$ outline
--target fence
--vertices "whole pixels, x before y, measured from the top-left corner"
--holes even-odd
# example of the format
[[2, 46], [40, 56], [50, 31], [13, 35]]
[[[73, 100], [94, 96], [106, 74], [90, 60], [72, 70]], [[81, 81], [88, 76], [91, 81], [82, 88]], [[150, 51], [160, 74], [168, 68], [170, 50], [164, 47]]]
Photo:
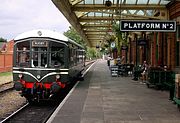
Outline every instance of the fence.
[[13, 56], [13, 51], [14, 41], [12, 40], [6, 43], [6, 46], [3, 50], [0, 46], [0, 72], [7, 72], [12, 70], [12, 66], [13, 60], [12, 62]]
[[12, 66], [13, 52], [3, 52], [1, 53], [0, 54], [0, 72], [7, 72], [12, 70]]

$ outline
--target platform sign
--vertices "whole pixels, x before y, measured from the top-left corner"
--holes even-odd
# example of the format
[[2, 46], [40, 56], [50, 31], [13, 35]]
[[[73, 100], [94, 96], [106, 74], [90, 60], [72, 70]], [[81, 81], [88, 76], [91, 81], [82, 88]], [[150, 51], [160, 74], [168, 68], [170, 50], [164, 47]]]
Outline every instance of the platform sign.
[[155, 32], [153, 31], [160, 32], [175, 32], [176, 30], [176, 21], [169, 21], [153, 20], [122, 20], [120, 23], [120, 30], [123, 31], [146, 31]]
[[112, 65], [114, 66], [109, 67], [111, 68], [111, 76], [113, 77], [114, 76], [118, 76], [118, 66]]

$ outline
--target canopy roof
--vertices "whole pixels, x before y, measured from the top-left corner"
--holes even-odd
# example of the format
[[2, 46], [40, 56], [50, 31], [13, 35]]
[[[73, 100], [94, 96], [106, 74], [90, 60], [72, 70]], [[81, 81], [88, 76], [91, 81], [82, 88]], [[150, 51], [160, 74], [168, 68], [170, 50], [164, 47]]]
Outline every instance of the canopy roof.
[[64, 15], [70, 23], [79, 33], [87, 43], [89, 46], [94, 47], [100, 42], [103, 41], [108, 32], [111, 32], [113, 23], [123, 19], [128, 20], [168, 20], [168, 12], [166, 7], [170, 2], [170, 0], [52, 0], [53, 2], [57, 7]]

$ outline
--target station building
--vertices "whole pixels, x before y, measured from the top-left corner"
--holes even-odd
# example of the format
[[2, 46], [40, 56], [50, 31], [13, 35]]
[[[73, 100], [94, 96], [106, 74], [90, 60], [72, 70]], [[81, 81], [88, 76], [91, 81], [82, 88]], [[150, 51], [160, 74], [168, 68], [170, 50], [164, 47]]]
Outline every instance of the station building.
[[91, 47], [101, 46], [107, 39], [107, 34], [113, 35], [113, 23], [118, 21], [125, 20], [130, 20], [135, 21], [140, 20], [157, 21], [155, 20], [165, 21], [169, 21], [171, 20], [176, 22], [176, 32], [156, 31], [140, 31], [126, 32], [128, 42], [125, 49], [123, 46], [116, 46], [121, 48], [121, 54], [118, 54], [118, 47], [111, 50], [114, 54], [110, 55], [116, 59], [118, 55], [125, 56], [125, 63], [133, 63], [136, 65], [142, 64], [145, 60], [153, 67], [166, 66], [170, 69], [175, 70], [180, 66], [180, 56], [179, 49], [180, 51], [179, 42], [180, 38], [179, 34], [180, 26], [179, 28], [180, 16], [180, 1], [174, 0], [176, 1], [156, 0], [158, 1], [148, 0], [100, 0], [96, 1], [90, 0], [52, 0], [56, 6], [67, 19], [70, 23], [79, 33], [87, 43]]
[[[166, 65], [171, 69], [177, 69], [180, 65], [180, 52], [179, 54], [180, 46], [179, 42], [180, 40], [180, 2], [175, 2], [167, 6], [169, 13], [169, 19], [172, 20], [176, 21], [176, 32], [145, 32], [147, 33], [141, 32], [136, 34], [135, 32], [134, 37], [130, 38], [131, 42], [129, 45], [130, 49], [129, 50], [129, 60], [131, 60], [135, 63], [138, 62], [138, 64], [142, 64], [144, 60], [150, 61], [149, 62], [150, 65], [154, 67], [158, 66], [162, 66]], [[140, 37], [147, 40], [144, 41], [147, 41], [145, 45], [138, 45], [138, 43], [136, 47], [136, 40], [139, 36]], [[136, 53], [139, 56], [137, 57], [136, 57]], [[158, 14], [162, 14], [164, 13], [160, 13]]]

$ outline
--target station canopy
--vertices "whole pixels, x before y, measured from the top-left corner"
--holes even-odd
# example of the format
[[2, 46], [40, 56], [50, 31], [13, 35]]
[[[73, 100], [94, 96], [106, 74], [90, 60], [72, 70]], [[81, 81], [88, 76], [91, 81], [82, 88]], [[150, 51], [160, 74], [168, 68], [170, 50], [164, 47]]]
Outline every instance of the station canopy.
[[69, 22], [77, 31], [80, 34], [90, 47], [96, 47], [99, 43], [104, 41], [106, 36], [112, 32], [112, 24], [117, 22], [121, 20], [168, 20], [168, 14], [167, 5], [170, 4], [171, 0], [52, 0], [53, 2], [60, 11], [66, 18]]

